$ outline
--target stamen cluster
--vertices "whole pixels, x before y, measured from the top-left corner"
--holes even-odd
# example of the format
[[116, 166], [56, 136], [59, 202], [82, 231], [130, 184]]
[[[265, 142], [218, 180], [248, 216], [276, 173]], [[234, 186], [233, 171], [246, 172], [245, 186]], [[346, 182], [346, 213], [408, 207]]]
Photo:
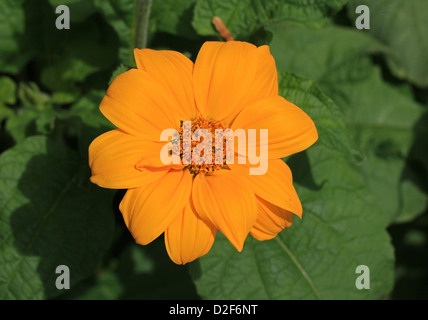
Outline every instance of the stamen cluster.
[[[211, 133], [212, 139], [212, 159], [211, 164], [203, 162], [202, 164], [195, 163], [192, 158], [191, 163], [185, 167], [193, 174], [196, 175], [200, 173], [209, 174], [221, 169], [223, 169], [227, 166], [226, 161], [226, 136], [222, 137], [223, 141], [222, 150], [216, 146], [215, 132], [216, 129], [225, 130], [226, 128], [222, 122], [208, 119], [198, 116], [197, 118], [191, 121], [191, 130], [184, 130], [183, 125], [183, 121], [178, 131], [180, 136], [181, 146], [180, 150], [181, 150], [180, 156], [182, 163], [186, 163], [183, 159], [184, 156], [183, 151], [187, 147], [183, 144], [190, 140], [190, 149], [192, 154], [195, 147], [205, 140], [203, 136], [201, 136], [199, 141], [195, 141], [192, 137], [198, 129], [206, 129]], [[223, 155], [223, 162], [219, 163], [218, 158], [216, 162], [216, 157], [219, 153], [219, 150]], [[203, 158], [204, 152], [202, 149], [201, 155]]]

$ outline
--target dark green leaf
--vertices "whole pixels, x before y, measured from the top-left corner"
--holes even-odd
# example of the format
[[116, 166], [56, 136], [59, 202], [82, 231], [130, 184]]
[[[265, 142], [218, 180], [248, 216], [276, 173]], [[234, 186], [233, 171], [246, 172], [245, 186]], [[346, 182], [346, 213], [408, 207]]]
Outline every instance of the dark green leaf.
[[65, 146], [45, 137], [37, 136], [28, 139], [3, 153], [0, 157], [0, 273], [0, 297], [4, 299], [38, 299], [55, 296], [63, 292], [55, 287], [55, 281], [58, 276], [55, 272], [57, 265], [67, 265], [70, 270], [70, 283], [71, 287], [92, 273], [110, 244], [113, 230], [113, 214], [111, 210], [112, 193], [101, 189], [89, 182], [87, 165], [81, 163], [77, 154]]

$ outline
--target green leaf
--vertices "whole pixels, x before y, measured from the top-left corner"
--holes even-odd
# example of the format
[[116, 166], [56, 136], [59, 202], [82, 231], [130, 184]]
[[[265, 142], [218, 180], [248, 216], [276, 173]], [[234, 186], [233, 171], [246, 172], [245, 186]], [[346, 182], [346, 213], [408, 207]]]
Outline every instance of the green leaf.
[[[192, 264], [192, 272], [199, 294], [207, 299], [374, 299], [387, 296], [392, 288], [393, 280], [393, 250], [385, 228], [387, 222], [377, 212], [376, 206], [370, 201], [370, 194], [364, 187], [360, 174], [347, 162], [342, 154], [318, 144], [307, 151], [292, 158], [289, 162], [292, 169], [298, 193], [303, 205], [303, 220], [295, 218], [292, 227], [281, 232], [275, 239], [261, 242], [251, 238], [247, 239], [242, 252], [238, 253], [222, 234], [218, 234], [210, 252], [196, 263]], [[355, 285], [357, 276], [356, 267], [360, 265], [367, 265], [370, 270], [370, 290], [358, 290]]]
[[21, 142], [28, 136], [37, 134], [36, 126], [35, 125], [35, 120], [39, 114], [36, 110], [30, 109], [25, 109], [18, 115], [13, 113], [9, 115], [5, 126], [7, 131], [12, 137], [16, 144], [17, 143]]
[[0, 101], [0, 122], [4, 119], [6, 119], [12, 116], [13, 116], [13, 111]]
[[0, 122], [4, 119], [5, 119], [13, 115], [13, 111], [5, 104], [14, 104], [16, 101], [16, 85], [14, 81], [10, 78], [6, 76], [1, 76], [0, 79]]
[[[390, 216], [392, 221], [396, 222], [409, 220], [422, 213], [426, 205], [426, 195], [409, 177], [414, 173], [407, 166], [407, 160], [415, 136], [414, 127], [422, 114], [422, 108], [416, 103], [390, 85], [383, 83], [379, 68], [372, 68], [369, 76], [363, 82], [343, 83], [335, 86], [333, 90], [340, 93], [347, 101], [337, 100], [346, 110], [345, 115], [347, 126], [360, 147], [366, 158], [361, 168], [366, 178], [366, 184], [376, 198], [378, 203], [384, 214]], [[325, 88], [326, 94], [331, 94], [329, 89]]]
[[[419, 164], [422, 163], [425, 168], [425, 173], [428, 173], [428, 148], [426, 147], [428, 134], [428, 110], [426, 107], [422, 116], [414, 126], [415, 139], [411, 147], [408, 162], [415, 162]], [[412, 178], [420, 183], [421, 183], [421, 180], [426, 180], [422, 184], [428, 193], [428, 174], [423, 174], [423, 169], [419, 168], [421, 173], [414, 174]]]
[[53, 130], [56, 117], [58, 116], [58, 112], [53, 107], [51, 97], [40, 90], [36, 83], [32, 82], [28, 83], [20, 83], [17, 92], [19, 103], [18, 110], [9, 115], [6, 122], [6, 129], [15, 141], [17, 144], [29, 136], [43, 133], [44, 134], [50, 133]]
[[391, 226], [389, 230], [394, 242], [396, 261], [396, 276], [394, 290], [391, 297], [394, 300], [418, 300], [427, 299], [428, 295], [425, 284], [428, 277], [428, 268], [426, 268], [428, 261], [428, 257], [426, 253], [428, 249], [428, 215], [424, 214], [410, 222]]
[[422, 109], [407, 93], [408, 87], [397, 87], [383, 81], [380, 69], [372, 64], [369, 56], [369, 52], [377, 52], [382, 48], [375, 39], [362, 32], [345, 28], [333, 27], [314, 30], [285, 24], [277, 24], [268, 28], [273, 34], [271, 49], [280, 70], [287, 70], [316, 81], [320, 87], [341, 109], [353, 141], [365, 157], [361, 169], [365, 176], [365, 182], [370, 191], [376, 196], [377, 203], [384, 215], [390, 217], [391, 221], [402, 221], [420, 214], [425, 207], [426, 199], [424, 192], [409, 179], [409, 170], [407, 160], [414, 138], [414, 128], [422, 114]]
[[60, 105], [72, 103], [76, 101], [80, 93], [78, 89], [72, 87], [70, 90], [64, 91], [57, 91], [53, 92], [51, 98], [51, 102], [54, 104]]
[[2, 102], [8, 104], [14, 104], [16, 101], [16, 85], [14, 81], [9, 77], [5, 76], [1, 76], [0, 79], [0, 102]]
[[270, 21], [276, 21], [280, 20], [293, 21], [313, 26], [319, 26], [325, 23], [330, 12], [338, 11], [348, 0], [329, 0], [325, 1], [311, 0], [235, 0], [228, 1], [215, 0], [198, 0], [195, 9], [195, 13], [193, 21], [193, 26], [200, 35], [217, 35], [211, 21], [214, 16], [219, 16], [223, 21], [234, 37], [240, 39], [246, 39], [253, 33]]
[[101, 189], [89, 182], [89, 172], [86, 161], [82, 164], [77, 154], [63, 144], [41, 136], [29, 138], [0, 155], [0, 297], [4, 299], [39, 299], [53, 297], [63, 292], [55, 287], [55, 281], [58, 276], [55, 272], [57, 265], [67, 265], [70, 271], [70, 287], [74, 286], [81, 280], [93, 273], [104, 253], [110, 244], [113, 230], [113, 214], [111, 208], [112, 192]]
[[25, 109], [19, 114], [11, 114], [8, 118], [6, 122], [6, 129], [13, 139], [14, 139], [15, 143], [19, 143], [25, 140], [27, 137], [40, 134], [50, 134], [55, 128], [55, 123], [58, 116], [57, 112], [51, 108], [38, 111], [31, 109]]
[[19, 84], [18, 91], [18, 96], [20, 103], [23, 108], [27, 108], [36, 110], [41, 111], [52, 107], [49, 95], [41, 91], [37, 84], [35, 82], [31, 82], [27, 83], [23, 82]]
[[428, 86], [428, 40], [427, 36], [428, 30], [428, 2], [423, 0], [355, 0], [350, 2], [348, 8], [351, 19], [356, 19], [355, 8], [362, 4], [367, 6], [370, 11], [370, 29], [366, 31], [386, 45], [387, 49], [385, 51], [388, 64], [395, 75], [400, 78], [409, 80], [419, 86], [424, 87]]
[[332, 73], [339, 74], [345, 78], [352, 80], [358, 80], [365, 77], [367, 73], [365, 68], [357, 68], [352, 66], [364, 66], [363, 64], [367, 62], [368, 54], [378, 52], [382, 49], [381, 44], [373, 38], [362, 32], [356, 31], [352, 29], [341, 27], [327, 27], [319, 29], [306, 28], [297, 25], [284, 22], [273, 24], [267, 28], [273, 35], [270, 45], [271, 51], [276, 61], [276, 65], [280, 70], [292, 72], [300, 76], [308, 77], [320, 84]]
[[150, 19], [150, 30], [158, 32], [166, 32], [172, 34], [190, 38], [195, 38], [197, 35], [191, 24], [195, 4], [197, 0], [153, 0], [152, 5]]
[[165, 249], [163, 237], [161, 237], [148, 246], [143, 246], [133, 243], [126, 247], [123, 251], [120, 257], [120, 263], [114, 271], [117, 277], [121, 280], [122, 288], [120, 299], [197, 299], [196, 289], [188, 273], [188, 268], [175, 265], [170, 259]]
[[69, 111], [69, 116], [75, 116], [81, 118], [83, 124], [88, 125], [86, 126], [90, 127], [98, 128], [109, 127], [113, 129], [117, 128], [106, 119], [98, 108], [105, 94], [105, 91], [99, 90], [93, 90], [89, 92], [78, 101], [72, 105]]

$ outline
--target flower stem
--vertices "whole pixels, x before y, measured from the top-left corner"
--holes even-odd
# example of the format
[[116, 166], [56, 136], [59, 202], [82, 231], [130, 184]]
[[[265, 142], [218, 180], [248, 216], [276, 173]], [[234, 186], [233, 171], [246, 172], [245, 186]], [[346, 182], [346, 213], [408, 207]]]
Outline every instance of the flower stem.
[[147, 44], [148, 33], [148, 29], [150, 14], [151, 10], [152, 0], [138, 0], [137, 2], [136, 23], [136, 27], [134, 43], [134, 47], [139, 49], [146, 48]]

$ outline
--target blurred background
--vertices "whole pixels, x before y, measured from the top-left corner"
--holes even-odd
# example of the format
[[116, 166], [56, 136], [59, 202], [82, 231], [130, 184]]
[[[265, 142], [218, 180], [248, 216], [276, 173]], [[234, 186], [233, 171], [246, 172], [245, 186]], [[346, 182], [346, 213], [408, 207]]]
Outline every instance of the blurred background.
[[[137, 34], [137, 13], [139, 0], [0, 0], [0, 149], [2, 160], [0, 191], [0, 299], [200, 299], [201, 295], [192, 278], [197, 270], [189, 274], [188, 266], [178, 268], [169, 260], [161, 238], [141, 251], [125, 228], [118, 206], [125, 191], [99, 190], [88, 182], [87, 147], [96, 136], [114, 128], [97, 110], [109, 84], [115, 76], [135, 66], [133, 55]], [[428, 299], [428, 212], [426, 208], [428, 189], [428, 37], [428, 2], [423, 0], [322, 1], [284, 0], [268, 1], [152, 0], [147, 31], [147, 47], [180, 51], [193, 60], [206, 40], [223, 40], [211, 23], [212, 16], [220, 16], [236, 40], [248, 41], [258, 45], [269, 44], [279, 69], [313, 81], [341, 110], [354, 142], [361, 155], [363, 176], [371, 195], [380, 201], [373, 215], [388, 215], [387, 231], [394, 249], [394, 281], [391, 292], [378, 298], [387, 299]], [[79, 270], [71, 290], [59, 295], [52, 286], [57, 275], [52, 274], [50, 257], [61, 257], [61, 247], [50, 243], [50, 236], [65, 243], [79, 233], [92, 245], [68, 248], [79, 252], [71, 263]], [[69, 182], [73, 183], [66, 193], [88, 196], [79, 201], [77, 196], [57, 204], [50, 192]], [[370, 8], [369, 29], [358, 30], [354, 23], [360, 15], [354, 11], [360, 4]], [[60, 15], [54, 11], [60, 5], [67, 5], [70, 11], [70, 29], [57, 29], [55, 22]], [[62, 212], [42, 228], [31, 221], [48, 217], [39, 212]], [[58, 229], [57, 219], [71, 227], [66, 231]], [[79, 223], [89, 216], [90, 221], [83, 232]], [[373, 110], [387, 100], [384, 110]], [[39, 187], [47, 191], [40, 194], [33, 193]], [[18, 196], [9, 191], [19, 189]], [[33, 280], [34, 271], [41, 276]], [[62, 169], [59, 176], [54, 169]]]

